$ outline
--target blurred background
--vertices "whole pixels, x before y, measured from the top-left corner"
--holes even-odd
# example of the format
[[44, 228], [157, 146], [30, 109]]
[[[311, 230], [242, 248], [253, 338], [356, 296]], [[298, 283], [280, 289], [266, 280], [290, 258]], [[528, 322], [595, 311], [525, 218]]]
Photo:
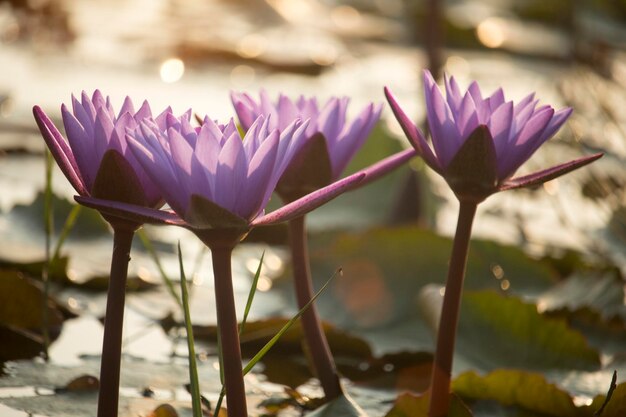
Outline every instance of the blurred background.
[[[455, 76], [463, 88], [476, 79], [487, 94], [502, 86], [508, 99], [518, 100], [534, 90], [541, 104], [575, 108], [569, 122], [519, 172], [524, 173], [598, 151], [606, 152], [598, 163], [535, 189], [501, 193], [481, 205], [475, 228], [474, 264], [470, 264], [469, 289], [489, 289], [536, 304], [538, 312], [556, 314], [569, 308], [568, 324], [606, 329], [585, 334], [602, 355], [602, 368], [593, 374], [567, 373], [566, 388], [581, 405], [607, 387], [614, 355], [626, 352], [626, 342], [615, 335], [625, 329], [623, 274], [626, 270], [626, 1], [622, 0], [230, 0], [27, 0], [0, 0], [0, 266], [37, 281], [44, 250], [43, 191], [44, 185], [44, 145], [32, 117], [32, 106], [38, 104], [58, 123], [61, 103], [69, 103], [71, 95], [100, 89], [118, 108], [127, 94], [137, 103], [147, 99], [155, 112], [170, 104], [178, 114], [189, 109], [222, 120], [234, 117], [229, 92], [266, 90], [272, 95], [316, 95], [321, 101], [333, 95], [351, 96], [350, 115], [355, 115], [368, 101], [384, 102], [383, 87], [388, 86], [417, 124], [423, 125], [425, 113], [421, 77], [423, 68]], [[354, 380], [375, 379], [383, 391], [376, 391], [368, 407], [380, 416], [393, 396], [385, 389], [402, 386], [399, 371], [390, 382], [380, 376], [394, 369], [426, 369], [433, 346], [427, 309], [421, 302], [426, 283], [443, 283], [449, 243], [456, 221], [457, 204], [444, 182], [417, 160], [378, 183], [340, 198], [311, 215], [313, 269], [320, 285], [341, 265], [345, 272], [320, 300], [322, 314], [339, 328], [360, 335], [369, 347], [337, 338], [346, 348], [342, 371]], [[104, 301], [111, 239], [96, 214], [83, 211], [64, 248], [65, 265], [56, 278], [53, 294], [59, 310], [58, 339], [50, 348], [51, 366], [97, 369]], [[139, 243], [130, 268], [140, 291], [130, 296], [126, 317], [126, 354], [162, 365], [186, 354], [172, 327], [180, 317], [149, 254]], [[239, 305], [244, 303], [261, 252], [267, 251], [252, 318], [258, 319], [295, 313], [289, 282], [289, 263], [284, 251], [285, 229], [280, 227], [253, 234], [235, 255], [235, 284]], [[176, 280], [178, 267], [173, 242], [182, 238], [186, 260], [199, 290], [193, 294], [192, 315], [199, 325], [214, 324], [210, 261], [196, 241], [182, 230], [146, 228], [166, 272]], [[410, 145], [387, 107], [379, 125], [348, 171], [353, 171]], [[10, 386], [54, 386], [56, 367], [47, 376], [35, 362], [15, 368], [19, 379], [0, 378], [0, 403], [53, 416], [45, 404], [36, 408], [30, 394], [16, 400]], [[455, 373], [468, 369], [489, 370], [506, 365], [511, 346], [501, 345], [503, 355], [479, 353], [468, 333]], [[73, 191], [59, 170], [54, 170], [55, 230], [60, 231], [70, 211]], [[296, 387], [310, 376], [300, 358], [290, 365], [304, 369], [302, 379], [289, 380], [269, 365], [258, 386], [262, 397], [278, 388], [262, 385], [264, 378]], [[413, 353], [407, 357], [392, 357], [366, 365], [371, 375], [351, 360], [403, 350]], [[203, 358], [206, 372], [215, 376], [215, 351], [208, 345]], [[573, 313], [586, 309], [599, 314], [599, 321], [586, 321]], [[14, 317], [0, 315], [0, 323], [14, 325]], [[408, 385], [423, 390], [428, 377]], [[136, 391], [141, 382], [128, 379], [126, 385]], [[173, 394], [162, 398], [187, 399], [172, 387]], [[548, 375], [563, 382], [563, 372]], [[26, 328], [41, 327], [35, 318]], [[33, 357], [41, 350], [41, 344], [33, 346]], [[16, 358], [4, 353], [0, 361]]]

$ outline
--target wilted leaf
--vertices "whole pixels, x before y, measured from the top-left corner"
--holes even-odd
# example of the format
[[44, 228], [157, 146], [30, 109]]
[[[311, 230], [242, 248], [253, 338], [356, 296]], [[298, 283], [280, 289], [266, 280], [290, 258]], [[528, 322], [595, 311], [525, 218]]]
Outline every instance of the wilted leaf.
[[147, 416], [150, 417], [178, 417], [178, 414], [175, 408], [169, 404], [161, 404]]
[[599, 353], [590, 346], [581, 334], [569, 328], [564, 320], [549, 318], [538, 313], [535, 305], [524, 303], [519, 298], [505, 296], [489, 291], [482, 292], [466, 292], [463, 297], [459, 323], [458, 342], [459, 353], [482, 365], [483, 369], [492, 369], [498, 366], [545, 370], [546, 369], [573, 369], [596, 370], [600, 365]]
[[3, 343], [0, 343], [0, 363], [8, 360], [29, 359], [39, 355], [43, 350], [43, 339], [37, 334], [11, 326], [0, 325], [0, 339]]
[[97, 392], [99, 388], [99, 380], [97, 377], [90, 375], [82, 375], [68, 382], [64, 387], [55, 389], [58, 392]]
[[[421, 395], [406, 393], [399, 395], [393, 407], [385, 417], [427, 417], [430, 397], [428, 392]], [[472, 414], [465, 404], [455, 395], [451, 393], [450, 398], [451, 403], [448, 417], [472, 417]]]
[[474, 400], [495, 400], [504, 405], [515, 406], [544, 415], [558, 417], [579, 417], [581, 412], [575, 405], [569, 394], [547, 381], [542, 375], [523, 371], [499, 369], [485, 376], [480, 376], [473, 372], [464, 373], [455, 379], [452, 384], [452, 390], [463, 398]]
[[[0, 270], [0, 323], [28, 330], [34, 332], [40, 332], [42, 327], [43, 309], [43, 294], [41, 289], [37, 286], [35, 282], [24, 277], [20, 274], [14, 271]], [[52, 333], [58, 333], [63, 320], [62, 315], [50, 298], [44, 307], [48, 309], [49, 327]]]
[[[277, 318], [246, 322], [245, 330], [241, 336], [242, 354], [245, 356], [254, 355], [287, 323], [288, 319]], [[367, 342], [355, 336], [336, 328], [328, 323], [323, 323], [324, 329], [334, 354], [340, 356], [344, 355], [354, 358], [371, 358], [371, 351]], [[279, 340], [270, 352], [283, 354], [294, 353], [302, 353], [302, 343], [304, 336], [300, 322], [293, 325]], [[216, 326], [194, 326], [194, 334], [197, 339], [207, 339], [216, 341]]]

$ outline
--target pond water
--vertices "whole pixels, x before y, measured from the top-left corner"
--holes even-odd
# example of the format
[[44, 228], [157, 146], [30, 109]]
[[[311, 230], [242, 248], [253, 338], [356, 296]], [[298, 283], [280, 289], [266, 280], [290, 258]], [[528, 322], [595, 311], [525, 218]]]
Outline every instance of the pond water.
[[[13, 264], [41, 261], [45, 250], [40, 194], [44, 188], [44, 145], [31, 115], [32, 105], [39, 105], [58, 121], [60, 104], [70, 100], [70, 95], [98, 88], [119, 104], [127, 94], [137, 102], [148, 98], [154, 110], [171, 105], [178, 114], [189, 109], [222, 120], [233, 116], [229, 91], [240, 91], [314, 95], [350, 95], [352, 115], [369, 100], [383, 102], [382, 86], [389, 86], [415, 121], [424, 119], [420, 71], [427, 65], [424, 51], [414, 38], [422, 11], [403, 1], [210, 1], [142, 0], [102, 2], [91, 0], [76, 2], [28, 2], [0, 3], [0, 210], [0, 260]], [[604, 15], [578, 13], [580, 36], [586, 42], [592, 33], [606, 43], [608, 75], [563, 53], [574, 43], [567, 28], [526, 21], [500, 11], [498, 2], [455, 2], [448, 9], [449, 45], [444, 68], [464, 85], [475, 78], [487, 92], [501, 86], [514, 101], [535, 90], [541, 102], [576, 109], [569, 123], [522, 170], [528, 172], [601, 149], [606, 157], [587, 169], [545, 184], [538, 190], [502, 193], [482, 204], [473, 236], [487, 240], [477, 244], [473, 289], [489, 288], [534, 303], [549, 298], [558, 311], [567, 298], [626, 320], [622, 280], [582, 281], [565, 289], [557, 277], [558, 261], [536, 267], [537, 259], [577, 251], [576, 261], [563, 267], [581, 275], [611, 268], [626, 272], [624, 189], [626, 70], [623, 57], [623, 29]], [[417, 161], [380, 183], [342, 197], [310, 215], [313, 268], [319, 286], [341, 265], [345, 272], [318, 301], [324, 318], [339, 328], [335, 349], [347, 348], [339, 357], [350, 394], [372, 416], [384, 415], [401, 389], [421, 390], [433, 347], [429, 320], [418, 300], [425, 283], [442, 283], [449, 241], [440, 237], [454, 233], [457, 204], [443, 181]], [[95, 392], [54, 392], [81, 374], [98, 375], [105, 293], [85, 283], [108, 274], [112, 239], [95, 214], [84, 211], [62, 251], [69, 257], [68, 282], [52, 285], [52, 295], [73, 317], [66, 320], [58, 337], [50, 347], [48, 364], [39, 359], [8, 362], [0, 382], [0, 416], [82, 416], [95, 414]], [[175, 404], [181, 416], [191, 414], [187, 383], [187, 350], [180, 331], [166, 326], [168, 315], [180, 323], [181, 315], [148, 251], [136, 239], [130, 273], [149, 289], [129, 293], [125, 314], [121, 416], [146, 415], [162, 402]], [[261, 253], [266, 254], [250, 321], [295, 315], [284, 229], [278, 227], [237, 248], [233, 261], [236, 302], [241, 314]], [[179, 280], [175, 243], [181, 240], [186, 268], [193, 279], [191, 310], [194, 323], [210, 333], [215, 317], [210, 257], [191, 234], [176, 228], [146, 228], [146, 234], [154, 243], [163, 269], [175, 281]], [[620, 369], [626, 343], [611, 326], [597, 325], [594, 331], [579, 330], [589, 323], [574, 315], [566, 317], [602, 355], [599, 369], [541, 369], [547, 378], [570, 392], [577, 405], [589, 404], [595, 395], [606, 391], [614, 368]], [[322, 391], [309, 374], [302, 354], [288, 357], [294, 375], [284, 375], [270, 360], [246, 378], [251, 404], [283, 394], [283, 385], [291, 376], [302, 394], [319, 397]], [[361, 155], [348, 169], [352, 171], [409, 145], [387, 108], [382, 122]], [[430, 250], [437, 266], [407, 271], [415, 256], [408, 250], [369, 259], [357, 252], [403, 240], [409, 230], [425, 253]], [[220, 389], [215, 345], [210, 335], [199, 340], [201, 385], [208, 399], [214, 402]], [[455, 376], [470, 369], [485, 372], [507, 365], [467, 347], [456, 357]], [[57, 233], [70, 209], [74, 191], [57, 168], [53, 177]], [[422, 227], [386, 228], [402, 221], [402, 207], [412, 204], [406, 190], [417, 194], [417, 211], [407, 215]], [[292, 354], [294, 342], [285, 342], [276, 356]], [[575, 293], [581, 286], [593, 284], [594, 295]], [[594, 31], [599, 18], [612, 32]], [[343, 330], [361, 338], [345, 343]], [[421, 376], [407, 383], [404, 370]], [[280, 415], [299, 415], [299, 409], [288, 408]], [[462, 44], [469, 32], [475, 44]], [[370, 351], [358, 356], [363, 342]], [[622, 300], [607, 297], [612, 290]]]

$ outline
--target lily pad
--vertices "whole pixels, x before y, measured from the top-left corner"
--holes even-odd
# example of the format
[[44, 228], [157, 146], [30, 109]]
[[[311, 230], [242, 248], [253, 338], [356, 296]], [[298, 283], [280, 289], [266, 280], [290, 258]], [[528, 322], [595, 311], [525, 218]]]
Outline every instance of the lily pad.
[[452, 390], [463, 398], [474, 400], [495, 400], [504, 405], [515, 406], [543, 415], [558, 417], [578, 417], [582, 415], [580, 409], [576, 407], [570, 395], [553, 384], [550, 383], [540, 374], [516, 370], [500, 369], [482, 377], [474, 372], [468, 372], [461, 375], [452, 382]]
[[[427, 417], [430, 397], [428, 392], [421, 395], [417, 395], [410, 393], [401, 394], [397, 399], [392, 409], [384, 417]], [[447, 417], [472, 417], [472, 413], [457, 395], [451, 393], [450, 398], [450, 409]]]
[[[415, 299], [421, 288], [430, 283], [444, 283], [451, 249], [451, 240], [420, 228], [412, 227], [378, 228], [364, 232], [329, 235], [315, 235], [311, 240], [311, 259], [314, 278], [319, 279], [330, 276], [337, 267], [342, 266], [343, 275], [335, 280], [334, 285], [318, 302], [323, 316], [332, 318], [334, 323], [347, 328], [369, 328], [388, 325], [395, 321], [405, 319], [414, 309]], [[507, 292], [529, 296], [534, 296], [547, 290], [555, 283], [554, 273], [549, 267], [533, 259], [517, 248], [488, 241], [477, 240], [471, 242], [466, 281], [466, 289], [496, 289], [507, 288]]]
[[467, 292], [463, 297], [460, 316], [457, 346], [459, 353], [484, 369], [493, 369], [497, 366], [540, 370], [557, 369], [597, 370], [600, 366], [599, 352], [592, 348], [580, 333], [568, 327], [564, 320], [547, 317], [538, 313], [534, 304], [525, 303], [518, 298], [503, 296], [491, 291]]

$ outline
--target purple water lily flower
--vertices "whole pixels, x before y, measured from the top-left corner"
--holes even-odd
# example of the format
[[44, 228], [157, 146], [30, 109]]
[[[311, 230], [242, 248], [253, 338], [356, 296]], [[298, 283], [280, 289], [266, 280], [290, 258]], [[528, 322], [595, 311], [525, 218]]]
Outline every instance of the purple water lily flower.
[[483, 96], [477, 83], [473, 82], [466, 92], [462, 93], [454, 78], [445, 78], [446, 99], [442, 94], [429, 71], [425, 70], [423, 76], [428, 120], [434, 151], [430, 147], [421, 131], [408, 118], [389, 89], [385, 87], [385, 93], [392, 109], [408, 138], [427, 164], [446, 179], [458, 197], [482, 200], [494, 192], [537, 184], [557, 177], [599, 158], [600, 154], [585, 157], [523, 177], [510, 179], [519, 167], [564, 124], [573, 110], [567, 108], [556, 111], [549, 105], [538, 106], [534, 94], [530, 94], [516, 104], [506, 100], [502, 88], [487, 97]]
[[200, 127], [192, 127], [187, 119], [177, 119], [170, 115], [166, 119], [167, 129], [161, 129], [156, 122], [145, 121], [129, 135], [129, 144], [134, 154], [150, 176], [160, 187], [166, 201], [179, 216], [197, 228], [222, 228], [226, 226], [243, 227], [263, 213], [265, 207], [279, 179], [293, 156], [302, 145], [308, 122], [294, 121], [281, 132], [269, 128], [269, 120], [261, 116], [255, 121], [242, 140], [232, 119], [226, 125], [221, 125], [206, 117]]
[[231, 97], [243, 130], [248, 130], [258, 116], [263, 115], [269, 118], [271, 128], [275, 128], [282, 132], [295, 118], [310, 119], [306, 132], [307, 143], [300, 154], [293, 161], [278, 185], [277, 192], [288, 201], [292, 201], [314, 190], [329, 184], [339, 178], [349, 162], [365, 141], [380, 116], [382, 105], [368, 104], [352, 121], [348, 122], [346, 113], [349, 102], [349, 97], [331, 98], [320, 108], [316, 98], [306, 98], [302, 96], [293, 101], [281, 93], [275, 103], [271, 102], [266, 92], [262, 89], [258, 103], [246, 93], [232, 93]]
[[[63, 103], [61, 110], [67, 141], [54, 124], [38, 105], [33, 108], [34, 116], [45, 141], [57, 163], [76, 191], [81, 195], [126, 202], [149, 207], [160, 207], [163, 201], [158, 189], [145, 173], [128, 147], [126, 137], [126, 129], [135, 129], [143, 119], [152, 119], [152, 112], [146, 100], [136, 112], [130, 98], [126, 97], [120, 110], [116, 114], [108, 96], [104, 97], [97, 89], [90, 98], [84, 91], [79, 100], [72, 95], [72, 111]], [[165, 126], [166, 115], [171, 114], [171, 109], [167, 108], [153, 120], [158, 125]]]

